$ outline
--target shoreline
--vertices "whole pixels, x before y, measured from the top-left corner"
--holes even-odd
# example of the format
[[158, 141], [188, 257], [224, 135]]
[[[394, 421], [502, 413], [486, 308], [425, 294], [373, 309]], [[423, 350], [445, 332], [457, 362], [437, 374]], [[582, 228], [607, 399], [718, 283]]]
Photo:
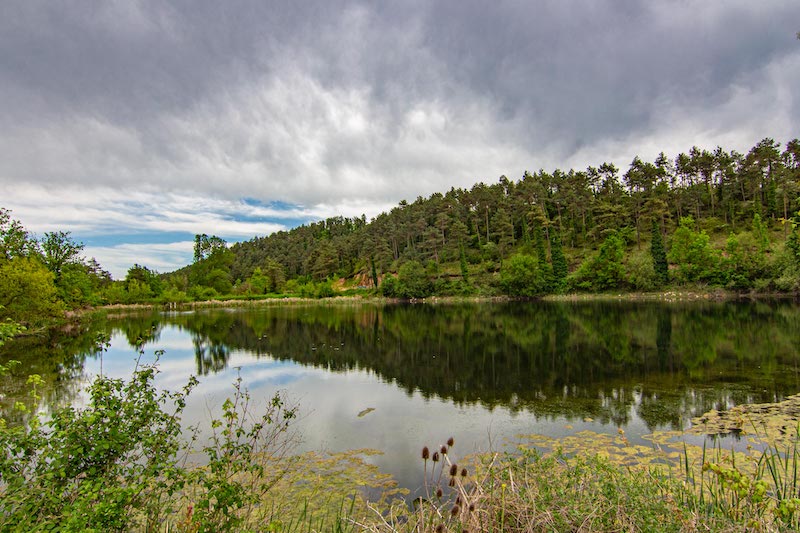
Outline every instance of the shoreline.
[[749, 300], [797, 299], [800, 295], [793, 293], [737, 293], [719, 289], [707, 290], [682, 289], [657, 292], [578, 293], [558, 294], [550, 294], [535, 298], [518, 298], [506, 296], [435, 296], [419, 299], [409, 299], [387, 298], [376, 295], [355, 295], [337, 296], [329, 298], [283, 297], [252, 299], [218, 299], [189, 302], [112, 304], [69, 311], [64, 316], [68, 319], [96, 312], [150, 310], [177, 311], [210, 308], [298, 305], [390, 304], [403, 303], [423, 304], [476, 303], [523, 301], [566, 302], [599, 301], [628, 301], [635, 302], [646, 301], [669, 302], [699, 301], [716, 302]]

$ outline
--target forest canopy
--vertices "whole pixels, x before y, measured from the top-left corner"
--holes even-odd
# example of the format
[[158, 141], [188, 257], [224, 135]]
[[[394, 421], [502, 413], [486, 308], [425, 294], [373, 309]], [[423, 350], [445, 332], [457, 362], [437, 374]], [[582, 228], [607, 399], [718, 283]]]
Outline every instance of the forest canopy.
[[667, 286], [721, 287], [730, 290], [796, 292], [800, 287], [800, 141], [793, 139], [784, 146], [767, 137], [745, 153], [694, 147], [671, 158], [662, 152], [652, 162], [635, 157], [623, 171], [610, 162], [582, 169], [525, 172], [517, 181], [502, 175], [494, 184], [479, 182], [469, 189], [455, 188], [400, 204], [368, 222], [365, 217], [334, 217], [231, 245], [213, 234], [195, 235], [194, 262], [172, 273], [159, 273], [136, 263], [122, 280], [113, 281], [95, 260], [81, 257], [83, 246], [64, 231], [49, 232], [37, 239], [6, 209], [0, 208], [0, 317], [32, 324], [72, 308], [110, 303], [177, 302], [225, 297], [260, 298], [278, 295], [325, 297], [339, 293], [378, 292], [389, 297], [418, 298], [434, 295], [489, 295], [532, 296], [569, 291], [663, 290]]

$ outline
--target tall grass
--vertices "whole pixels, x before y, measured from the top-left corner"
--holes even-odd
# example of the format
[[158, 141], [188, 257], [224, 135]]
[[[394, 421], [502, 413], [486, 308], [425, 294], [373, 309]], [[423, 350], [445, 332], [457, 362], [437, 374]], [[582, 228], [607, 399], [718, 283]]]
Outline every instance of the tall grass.
[[388, 511], [375, 509], [372, 521], [357, 526], [366, 531], [444, 532], [542, 532], [565, 531], [600, 532], [617, 531], [670, 532], [695, 531], [783, 531], [800, 529], [800, 480], [798, 476], [800, 453], [796, 430], [792, 437], [775, 444], [764, 434], [751, 436], [753, 444], [744, 451], [726, 450], [720, 442], [698, 446], [673, 442], [671, 450], [664, 446], [664, 438], [649, 448], [630, 444], [622, 432], [615, 437], [597, 435], [594, 441], [586, 433], [573, 440], [550, 441], [554, 448], [546, 453], [523, 442], [515, 452], [481, 454], [458, 461], [459, 475], [463, 464], [471, 472], [469, 476], [448, 477], [449, 468], [456, 463], [452, 448], [437, 457], [423, 453], [422, 468], [425, 496], [415, 501], [413, 506], [394, 505]]

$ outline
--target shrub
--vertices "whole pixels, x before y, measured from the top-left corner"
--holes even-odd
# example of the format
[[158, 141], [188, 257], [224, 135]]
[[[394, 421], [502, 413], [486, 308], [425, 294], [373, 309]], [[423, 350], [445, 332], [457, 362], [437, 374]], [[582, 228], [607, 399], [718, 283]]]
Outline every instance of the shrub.
[[[273, 486], [280, 473], [265, 469], [266, 461], [273, 458], [295, 413], [278, 395], [272, 398], [263, 415], [254, 419], [249, 395], [237, 379], [233, 396], [224, 402], [222, 420], [212, 420], [211, 442], [202, 449], [208, 459], [206, 468], [190, 468], [185, 463], [192, 440], [184, 440], [181, 418], [187, 398], [198, 382], [194, 377], [178, 392], [159, 392], [153, 384], [159, 368], [155, 364], [138, 366], [129, 381], [99, 376], [89, 388], [89, 405], [83, 409], [69, 407], [56, 410], [47, 421], [31, 413], [27, 426], [11, 427], [0, 423], [0, 530], [121, 531], [161, 529], [166, 518], [174, 517], [180, 506], [189, 509], [182, 517], [186, 531], [230, 531], [246, 521], [254, 509], [254, 502]], [[33, 387], [41, 380], [32, 375]]]
[[673, 234], [668, 259], [673, 263], [677, 265], [676, 278], [679, 282], [696, 282], [700, 281], [719, 282], [719, 253], [711, 247], [709, 236], [703, 231], [698, 232], [694, 230], [694, 220], [690, 217], [684, 217]]
[[622, 262], [624, 251], [624, 241], [618, 234], [612, 233], [605, 239], [596, 255], [588, 259], [581, 264], [577, 271], [567, 278], [569, 285], [577, 289], [602, 291], [620, 287], [626, 278]]
[[652, 256], [646, 253], [636, 253], [630, 257], [627, 263], [627, 277], [628, 283], [633, 289], [641, 291], [650, 291], [656, 289], [661, 283], [662, 279], [656, 270]]
[[502, 291], [506, 294], [512, 296], [532, 297], [543, 294], [546, 290], [547, 282], [544, 274], [536, 258], [530, 255], [524, 254], [516, 254], [504, 262], [500, 275], [500, 286]]
[[398, 296], [405, 298], [424, 298], [430, 296], [433, 291], [433, 286], [423, 266], [418, 261], [408, 261], [399, 268], [398, 275]]

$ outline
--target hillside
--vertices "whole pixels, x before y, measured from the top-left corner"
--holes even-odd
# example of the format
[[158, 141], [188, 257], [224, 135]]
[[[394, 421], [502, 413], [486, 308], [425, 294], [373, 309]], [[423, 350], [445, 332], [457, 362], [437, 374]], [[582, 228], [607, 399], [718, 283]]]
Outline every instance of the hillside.
[[[718, 149], [710, 151], [695, 147], [670, 159], [663, 153], [652, 163], [635, 158], [624, 173], [609, 162], [582, 170], [527, 173], [515, 181], [502, 175], [495, 184], [477, 183], [470, 189], [455, 189], [400, 204], [373, 219], [335, 217], [233, 245], [229, 255], [202, 269], [219, 279], [223, 270], [232, 290], [242, 292], [276, 292], [326, 280], [342, 278], [351, 279], [353, 286], [374, 285], [374, 279], [401, 272], [404, 265], [429, 282], [419, 295], [510, 292], [500, 273], [504, 261], [517, 253], [531, 258], [520, 268], [537, 269], [535, 291], [515, 290], [531, 294], [557, 290], [653, 289], [666, 283], [699, 283], [741, 290], [797, 290], [796, 280], [782, 279], [788, 265], [776, 264], [796, 222], [800, 189], [800, 142], [793, 140], [783, 148], [771, 139], [763, 139], [746, 154]], [[659, 278], [652, 268], [651, 240], [657, 232], [669, 253], [669, 276]], [[172, 276], [190, 278], [191, 265]], [[552, 262], [561, 264], [560, 247], [567, 262], [567, 272]], [[597, 272], [610, 261], [611, 272]], [[679, 240], [687, 250], [676, 249]]]

